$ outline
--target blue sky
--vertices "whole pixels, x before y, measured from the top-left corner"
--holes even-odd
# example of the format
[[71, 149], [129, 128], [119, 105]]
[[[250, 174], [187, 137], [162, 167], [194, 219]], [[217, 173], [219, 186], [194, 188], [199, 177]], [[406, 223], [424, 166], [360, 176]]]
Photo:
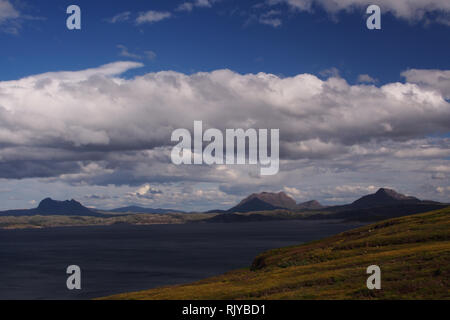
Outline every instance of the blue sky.
[[[450, 202], [450, 4], [448, 0], [398, 1], [380, 0], [262, 0], [242, 1], [236, 0], [124, 1], [0, 0], [0, 209], [33, 207], [42, 199], [49, 196], [59, 200], [74, 198], [90, 206], [105, 208], [133, 205], [200, 210], [228, 208], [250, 193], [262, 191], [284, 191], [300, 202], [315, 199], [327, 204], [347, 203], [380, 187], [387, 187], [422, 198]], [[207, 126], [222, 129], [252, 124], [256, 128], [280, 128], [281, 167], [278, 175], [265, 178], [255, 175], [254, 168], [234, 166], [224, 168], [211, 166], [174, 167], [170, 161], [170, 132], [176, 128], [192, 128], [193, 120], [204, 120]], [[379, 4], [382, 11], [382, 30], [367, 30], [365, 10], [369, 4]], [[74, 3], [81, 7], [82, 30], [66, 29], [66, 8]]]
[[[304, 73], [320, 74], [324, 69], [339, 68], [342, 77], [353, 83], [359, 74], [368, 74], [382, 83], [402, 80], [399, 73], [409, 68], [428, 69], [445, 69], [449, 68], [450, 37], [448, 25], [400, 19], [389, 13], [382, 14], [382, 30], [372, 31], [365, 28], [365, 12], [364, 7], [354, 9], [352, 13], [342, 12], [331, 18], [323, 8], [317, 7], [313, 13], [297, 11], [284, 4], [253, 8], [264, 1], [243, 1], [223, 0], [209, 7], [198, 7], [189, 12], [175, 10], [183, 1], [144, 1], [138, 0], [105, 2], [80, 0], [76, 2], [82, 8], [82, 31], [70, 31], [65, 28], [66, 9], [73, 1], [42, 0], [38, 3], [21, 1], [18, 6], [23, 14], [35, 18], [23, 19], [17, 34], [0, 33], [2, 48], [0, 64], [2, 81], [54, 70], [77, 70], [81, 68], [93, 67], [120, 59], [118, 45], [126, 46], [130, 53], [141, 55], [146, 51], [153, 51], [157, 57], [152, 61], [145, 61], [146, 66], [137, 72], [141, 73], [163, 70], [173, 70], [185, 73], [228, 68], [240, 73], [250, 73], [265, 72], [288, 76]], [[135, 20], [138, 14], [150, 10], [172, 13], [171, 17], [158, 22], [136, 25]], [[275, 27], [259, 22], [258, 17], [271, 10], [281, 12], [281, 26]], [[129, 20], [110, 24], [107, 20], [124, 12], [130, 12]]]

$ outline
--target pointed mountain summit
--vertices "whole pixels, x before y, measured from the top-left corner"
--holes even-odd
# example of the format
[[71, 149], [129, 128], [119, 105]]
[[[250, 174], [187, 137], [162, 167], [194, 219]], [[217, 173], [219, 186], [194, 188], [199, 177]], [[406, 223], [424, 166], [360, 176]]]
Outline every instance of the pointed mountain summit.
[[325, 208], [318, 201], [314, 200], [309, 201], [302, 203], [297, 204], [295, 200], [284, 192], [273, 193], [269, 192], [261, 192], [252, 194], [244, 199], [238, 204], [226, 212], [230, 213], [234, 213], [239, 212], [244, 213], [258, 211], [270, 211], [279, 209], [298, 210], [315, 210]]
[[293, 199], [284, 192], [275, 193], [265, 192], [260, 193], [255, 193], [242, 200], [239, 204], [232, 208], [227, 211], [230, 212], [243, 212], [241, 213], [256, 211], [267, 211], [279, 209], [295, 209], [297, 205], [294, 199]]
[[350, 207], [359, 208], [364, 208], [380, 206], [388, 205], [403, 204], [412, 204], [422, 202], [418, 198], [407, 196], [399, 193], [394, 190], [386, 188], [380, 188], [376, 193], [364, 196], [357, 200], [352, 203]]
[[303, 210], [301, 209], [312, 210], [316, 210], [321, 209], [326, 207], [324, 206], [317, 201], [315, 200], [305, 202], [297, 204], [297, 209]]

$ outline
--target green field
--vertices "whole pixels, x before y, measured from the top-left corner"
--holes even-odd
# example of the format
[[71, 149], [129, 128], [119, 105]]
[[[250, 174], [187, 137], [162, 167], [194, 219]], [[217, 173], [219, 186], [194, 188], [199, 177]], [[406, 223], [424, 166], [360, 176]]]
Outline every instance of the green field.
[[[190, 284], [165, 287], [139, 292], [111, 296], [105, 299], [273, 299], [450, 299], [450, 207], [440, 210], [383, 221], [346, 232], [321, 240], [302, 245], [268, 251], [255, 258], [253, 265], [246, 269], [238, 270]], [[366, 286], [366, 267], [374, 264], [381, 267], [381, 290], [368, 290]]]

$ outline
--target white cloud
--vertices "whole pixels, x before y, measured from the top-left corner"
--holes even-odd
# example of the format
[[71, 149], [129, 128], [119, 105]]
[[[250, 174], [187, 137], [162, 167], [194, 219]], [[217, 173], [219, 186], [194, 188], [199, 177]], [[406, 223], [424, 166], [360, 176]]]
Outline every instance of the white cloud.
[[378, 81], [378, 80], [374, 78], [367, 74], [360, 74], [358, 77], [357, 81], [360, 83], [377, 83]]
[[[251, 124], [255, 126], [265, 124], [269, 118], [271, 127], [283, 128], [285, 138], [302, 135], [300, 150], [308, 150], [306, 143], [309, 139], [322, 148], [331, 141], [344, 143], [375, 138], [406, 137], [424, 134], [432, 130], [448, 130], [450, 109], [449, 105], [437, 91], [411, 84], [392, 83], [379, 87], [351, 86], [344, 79], [332, 78], [324, 81], [312, 75], [304, 74], [286, 78], [264, 73], [241, 75], [228, 70], [219, 70], [207, 73], [198, 73], [190, 76], [171, 71], [154, 73], [128, 80], [112, 77], [128, 70], [143, 65], [135, 62], [119, 62], [92, 69], [75, 72], [61, 72], [41, 74], [16, 81], [0, 82], [0, 103], [4, 117], [0, 140], [9, 143], [8, 137], [31, 142], [43, 136], [37, 131], [40, 125], [54, 119], [67, 130], [60, 132], [58, 126], [46, 132], [46, 139], [50, 139], [52, 131], [55, 138], [81, 145], [92, 144], [117, 144], [125, 138], [118, 131], [133, 133], [129, 138], [136, 141], [160, 140], [168, 131], [156, 129], [168, 119], [171, 126], [191, 127], [193, 119], [201, 118], [208, 119], [211, 126], [221, 127]], [[122, 114], [122, 107], [125, 112], [120, 118], [106, 116], [114, 110]], [[147, 122], [141, 122], [147, 115], [151, 115], [152, 128]], [[23, 132], [19, 130], [8, 131], [11, 124], [17, 129], [22, 126]], [[186, 114], [181, 119], [168, 114]], [[95, 118], [79, 116], [81, 111]]]
[[128, 198], [140, 198], [153, 199], [156, 197], [160, 197], [163, 192], [160, 190], [151, 186], [149, 185], [151, 184], [145, 184], [133, 192], [128, 192], [127, 195]]
[[332, 141], [327, 142], [323, 141], [317, 138], [315, 139], [310, 139], [302, 141], [288, 142], [284, 142], [281, 147], [284, 152], [290, 155], [290, 157], [297, 158], [327, 158], [330, 154], [334, 154], [343, 153], [348, 151], [345, 146], [331, 142]]
[[157, 55], [154, 51], [148, 50], [150, 51], [146, 51], [144, 52], [146, 57], [147, 57], [147, 59], [151, 60], [155, 60], [157, 56]]
[[306, 197], [310, 196], [305, 192], [294, 187], [284, 187], [283, 190], [286, 193], [297, 201], [300, 200], [309, 199]]
[[191, 127], [194, 119], [206, 119], [209, 125], [217, 128], [244, 126], [283, 128], [282, 137], [288, 156], [326, 155], [340, 150], [343, 146], [373, 139], [386, 139], [416, 137], [432, 132], [449, 130], [450, 112], [449, 104], [438, 91], [409, 83], [393, 83], [378, 87], [350, 85], [342, 78], [320, 79], [312, 75], [304, 74], [286, 78], [264, 73], [241, 75], [228, 70], [224, 70], [188, 75], [170, 71], [153, 73], [127, 80], [116, 76], [130, 69], [143, 66], [134, 62], [118, 62], [97, 68], [73, 72], [60, 72], [46, 73], [17, 80], [0, 82], [0, 107], [1, 119], [0, 142], [7, 144], [39, 145], [70, 144], [76, 146], [107, 145], [111, 148], [127, 148], [131, 145], [137, 148], [171, 145], [168, 137], [171, 128]]
[[148, 11], [146, 12], [141, 12], [138, 16], [135, 23], [140, 24], [149, 23], [153, 23], [167, 19], [171, 17], [173, 15], [169, 12]]
[[43, 89], [39, 86], [45, 86], [55, 81], [59, 81], [62, 83], [74, 83], [81, 82], [95, 76], [106, 77], [118, 76], [131, 69], [143, 67], [142, 63], [126, 61], [113, 62], [115, 63], [106, 64], [96, 68], [85, 69], [80, 71], [69, 71], [49, 72], [23, 78], [19, 80], [7, 81], [0, 81], [0, 87], [4, 84], [6, 88], [17, 85], [22, 84], [26, 86], [36, 86], [35, 88], [29, 87], [29, 89]]
[[262, 14], [259, 18], [259, 22], [262, 24], [270, 25], [271, 26], [275, 28], [276, 28], [282, 25], [282, 21], [280, 17], [278, 16], [282, 13], [280, 11], [272, 10]]
[[196, 7], [200, 7], [207, 8], [213, 7], [212, 6], [215, 1], [216, 0], [197, 0], [195, 1], [190, 1], [182, 3], [178, 6], [176, 10], [179, 11], [187, 11], [189, 12], [193, 10], [195, 6]]
[[260, 23], [264, 24], [269, 25], [275, 28], [281, 26], [282, 24], [282, 23], [281, 19], [277, 18], [260, 18]]
[[118, 47], [120, 50], [119, 56], [135, 59], [141, 59], [143, 58], [139, 55], [134, 53], [129, 52], [128, 48], [126, 46], [122, 45], [117, 45], [117, 49]]
[[319, 74], [320, 76], [325, 77], [334, 77], [339, 78], [340, 76], [340, 71], [335, 67], [330, 67], [332, 68], [325, 69], [320, 71]]
[[175, 10], [180, 11], [188, 11], [188, 12], [192, 11], [194, 7], [194, 3], [190, 2], [185, 2], [181, 4], [177, 7], [177, 9]]
[[[2, 32], [15, 35], [19, 34], [20, 29], [25, 21], [41, 21], [46, 20], [46, 18], [23, 13], [13, 6], [12, 2], [8, 0], [0, 0], [0, 32]], [[15, 4], [18, 1], [14, 1]]]
[[[318, 193], [321, 194], [321, 198], [328, 202], [335, 203], [350, 203], [364, 195], [371, 194], [377, 191], [380, 187], [372, 185], [347, 184], [341, 185], [337, 181], [338, 185], [332, 186], [326, 186]], [[381, 187], [389, 187], [385, 185], [381, 185]]]
[[[121, 74], [142, 64], [134, 62], [117, 62], [96, 68], [72, 72], [51, 72], [0, 83], [0, 179], [45, 178], [52, 183], [58, 181], [86, 185], [119, 185], [150, 186], [164, 193], [173, 188], [172, 199], [187, 199], [180, 186], [163, 188], [164, 184], [208, 184], [209, 191], [196, 196], [199, 202], [218, 194], [223, 203], [236, 200], [234, 196], [256, 190], [278, 191], [286, 186], [307, 200], [306, 196], [319, 199], [347, 199], [366, 192], [370, 186], [357, 181], [383, 186], [389, 185], [393, 175], [400, 186], [419, 185], [424, 182], [447, 177], [450, 139], [442, 137], [423, 138], [429, 134], [450, 132], [450, 103], [446, 101], [439, 81], [427, 81], [427, 85], [419, 83], [389, 83], [381, 86], [351, 85], [341, 78], [333, 77], [323, 80], [311, 74], [282, 78], [272, 74], [239, 74], [226, 69], [188, 75], [171, 71], [152, 73], [125, 79]], [[193, 120], [202, 120], [210, 128], [281, 128], [281, 172], [269, 180], [260, 178], [252, 166], [191, 166], [177, 167], [170, 163], [170, 133], [177, 128], [192, 128]], [[434, 186], [428, 195], [441, 196]], [[122, 193], [139, 191], [135, 188]], [[91, 194], [101, 193], [92, 189]], [[428, 74], [425, 69], [419, 74]]]
[[426, 146], [422, 146], [414, 149], [399, 150], [394, 153], [395, 156], [401, 158], [442, 158], [449, 157], [450, 155], [450, 149], [445, 149], [438, 147]]
[[312, 12], [315, 5], [317, 5], [323, 8], [328, 12], [332, 14], [335, 14], [341, 11], [351, 11], [357, 8], [363, 8], [375, 4], [380, 6], [383, 12], [391, 12], [394, 16], [411, 21], [418, 21], [424, 19], [428, 13], [433, 13], [437, 15], [435, 21], [440, 23], [449, 24], [448, 14], [450, 13], [450, 1], [446, 0], [344, 0], [346, 1], [336, 0], [269, 0], [270, 4], [286, 3], [293, 8], [302, 11]]
[[437, 166], [434, 166], [428, 169], [431, 171], [443, 173], [450, 173], [450, 165], [441, 165]]
[[144, 58], [152, 61], [156, 59], [157, 55], [156, 53], [150, 50], [144, 51], [141, 56], [141, 54], [134, 53], [129, 51], [127, 47], [123, 45], [117, 45], [117, 49], [118, 47], [120, 49], [119, 56], [140, 60], [144, 59]]
[[213, 0], [196, 0], [195, 3], [196, 6], [203, 7], [211, 7], [213, 2], [215, 1]]
[[20, 14], [13, 6], [8, 0], [0, 0], [0, 24], [1, 24], [10, 19], [14, 19], [19, 18]]
[[438, 190], [439, 193], [442, 193], [446, 191], [450, 193], [450, 186], [446, 186], [448, 187], [439, 187]]
[[113, 17], [106, 20], [107, 21], [111, 23], [115, 23], [127, 21], [130, 19], [131, 12], [127, 11], [118, 14], [114, 16]]
[[11, 34], [18, 34], [21, 26], [20, 19], [21, 15], [19, 11], [14, 8], [10, 1], [6, 0], [0, 0], [0, 31]]
[[429, 70], [411, 69], [402, 73], [402, 75], [408, 82], [417, 84], [426, 88], [430, 89], [434, 89], [438, 91], [443, 94], [446, 99], [450, 99], [450, 70]]

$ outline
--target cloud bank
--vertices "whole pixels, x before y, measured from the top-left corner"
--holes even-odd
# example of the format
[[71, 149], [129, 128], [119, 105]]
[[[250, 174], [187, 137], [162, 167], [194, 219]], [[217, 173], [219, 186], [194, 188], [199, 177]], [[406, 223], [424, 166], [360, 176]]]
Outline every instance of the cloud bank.
[[[450, 140], [443, 135], [450, 131], [450, 111], [448, 79], [449, 70], [409, 70], [404, 73], [405, 83], [390, 83], [380, 86], [362, 84], [352, 85], [342, 78], [332, 76], [324, 81], [309, 73], [283, 78], [267, 73], [239, 74], [229, 70], [219, 70], [188, 75], [171, 71], [151, 73], [125, 80], [120, 74], [143, 64], [125, 61], [74, 72], [55, 72], [36, 75], [13, 81], [0, 81], [0, 178], [9, 180], [35, 178], [75, 185], [106, 186], [145, 186], [149, 183], [162, 192], [150, 193], [152, 199], [165, 192], [163, 186], [176, 183], [179, 188], [165, 189], [167, 194], [195, 194], [200, 198], [218, 196], [225, 202], [238, 194], [257, 189], [301, 188], [298, 183], [310, 185], [301, 192], [305, 197], [320, 193], [327, 199], [343, 199], [326, 188], [331, 188], [330, 181], [367, 181], [371, 185], [377, 181], [383, 186], [392, 180], [392, 175], [403, 184], [421, 185], [424, 180], [429, 180], [435, 193], [445, 196], [449, 175]], [[228, 128], [279, 128], [281, 143], [281, 174], [269, 179], [259, 177], [257, 168], [245, 166], [173, 166], [170, 160], [171, 143], [170, 136], [173, 130], [179, 128], [192, 129], [194, 120], [202, 120], [205, 126], [224, 130]], [[186, 183], [203, 185], [203, 194], [193, 190], [186, 193]], [[135, 191], [135, 196], [141, 200], [147, 199]]]

